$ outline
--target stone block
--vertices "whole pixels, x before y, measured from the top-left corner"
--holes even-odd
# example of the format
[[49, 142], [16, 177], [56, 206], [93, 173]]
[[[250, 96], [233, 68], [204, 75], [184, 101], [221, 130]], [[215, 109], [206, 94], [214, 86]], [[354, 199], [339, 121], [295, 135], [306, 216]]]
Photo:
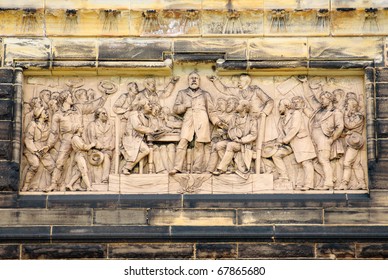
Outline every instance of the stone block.
[[218, 39], [211, 38], [206, 39], [178, 39], [174, 41], [174, 53], [191, 53], [198, 54], [202, 53], [213, 54], [221, 54], [225, 59], [234, 60], [247, 60], [246, 52], [247, 48], [247, 44], [246, 40], [238, 39], [232, 39], [216, 38]]
[[7, 162], [0, 162], [0, 190], [5, 191], [17, 191], [19, 182], [19, 166], [17, 163]]
[[197, 243], [196, 246], [196, 259], [236, 259], [237, 257], [237, 244], [219, 243]]
[[0, 84], [0, 98], [13, 98], [14, 94], [14, 86], [10, 84]]
[[[133, 240], [157, 240], [168, 239], [170, 236], [169, 227], [165, 226], [116, 226], [109, 225], [105, 226], [56, 226], [52, 227], [52, 241], [62, 240], [77, 241], [87, 240], [113, 242]], [[1, 229], [0, 231], [0, 238], [1, 236]]]
[[322, 224], [322, 209], [310, 209], [306, 210], [302, 209], [291, 209], [287, 210], [283, 209], [257, 209], [253, 210], [238, 210], [238, 224], [241, 225], [273, 224]]
[[22, 245], [22, 250], [21, 259], [41, 259], [39, 260], [48, 259], [103, 259], [107, 258], [107, 245], [103, 244], [42, 244], [36, 245], [30, 244]]
[[387, 21], [387, 17], [388, 13], [385, 9], [375, 10], [371, 10], [370, 6], [363, 9], [354, 9], [355, 7], [353, 5], [352, 9], [341, 9], [341, 8], [331, 12], [332, 33], [337, 36], [350, 35], [385, 35], [388, 29], [386, 27]]
[[216, 226], [230, 226], [236, 224], [236, 216], [235, 211], [231, 210], [194, 210], [172, 209], [150, 209], [148, 218], [150, 225], [163, 225], [186, 226], [203, 226], [207, 225]]
[[14, 79], [14, 73], [13, 69], [1, 68], [0, 69], [0, 83], [13, 83]]
[[18, 208], [46, 208], [47, 196], [45, 195], [21, 195], [19, 194], [16, 201], [15, 202]]
[[347, 206], [346, 194], [246, 194], [248, 195], [240, 194], [222, 194], [216, 195], [183, 195], [183, 207], [186, 208], [268, 208], [315, 207], [343, 207]]
[[96, 9], [92, 8], [84, 9], [78, 9], [72, 13], [67, 12], [67, 10], [46, 10], [45, 18], [46, 22], [46, 34], [49, 36], [80, 36], [84, 37], [93, 36], [128, 36], [130, 33], [130, 11], [126, 9], [113, 8], [109, 6], [104, 9]]
[[247, 180], [246, 180], [234, 174], [224, 174], [226, 175], [214, 176], [213, 177], [213, 193], [216, 194], [224, 193], [229, 194], [251, 194], [253, 191], [253, 177], [251, 173], [249, 177]]
[[166, 195], [159, 195], [155, 194], [151, 195], [144, 194], [140, 195], [121, 194], [119, 198], [119, 207], [124, 208], [180, 208], [182, 205], [182, 195], [174, 195], [170, 194]]
[[334, 37], [330, 38], [309, 38], [308, 41], [310, 59], [317, 60], [363, 60], [372, 59], [382, 60], [382, 39], [377, 37], [378, 38], [370, 37], [367, 38], [363, 37], [355, 37], [349, 38]]
[[292, 225], [286, 226], [280, 225], [275, 227], [275, 238], [279, 240], [289, 240], [290, 238], [293, 240], [304, 240], [308, 239], [327, 240], [331, 240], [340, 238], [343, 239], [352, 239], [357, 240], [361, 239], [364, 240], [380, 238], [387, 238], [388, 234], [387, 227], [382, 225], [380, 226], [366, 225], [361, 227], [354, 225], [325, 225], [319, 226], [313, 225], [309, 226], [295, 225], [297, 226]]
[[178, 193], [180, 194], [187, 193], [208, 194], [212, 194], [212, 181], [211, 174], [177, 174], [173, 176], [169, 176], [169, 193], [174, 194]]
[[316, 258], [325, 259], [354, 259], [355, 257], [355, 249], [356, 245], [353, 243], [319, 243], [315, 246], [317, 246], [316, 251]]
[[377, 129], [378, 137], [380, 138], [384, 138], [388, 137], [388, 120], [377, 120]]
[[381, 83], [388, 82], [388, 68], [375, 68], [375, 82], [377, 83]]
[[0, 139], [0, 159], [3, 160], [11, 160], [12, 154], [12, 142], [10, 141], [1, 141]]
[[325, 224], [362, 224], [369, 223], [370, 216], [369, 209], [364, 208], [356, 209], [349, 209], [340, 208], [336, 209], [325, 209], [324, 212], [324, 218]]
[[[68, 0], [66, 1], [47, 1], [45, 4], [46, 9], [101, 9], [107, 9], [108, 5], [104, 1], [98, 0], [88, 0], [87, 2], [83, 1], [73, 0]], [[109, 9], [129, 9], [130, 5], [130, 3], [126, 0], [111, 0], [109, 3]]]
[[117, 208], [119, 204], [119, 195], [102, 194], [96, 195], [91, 195], [88, 194], [84, 195], [48, 195], [47, 206], [49, 208], [60, 208], [64, 209], [69, 208]]
[[388, 83], [377, 83], [375, 84], [376, 86], [376, 97], [388, 97]]
[[202, 10], [202, 30], [204, 36], [224, 36], [247, 35], [253, 35], [262, 36], [264, 32], [263, 28], [264, 14], [262, 10], [257, 9], [232, 11], [232, 12], [223, 9], [221, 10]]
[[126, 61], [139, 60], [155, 60], [162, 61], [164, 56], [165, 52], [172, 52], [172, 46], [171, 42], [167, 40], [155, 39], [100, 39], [99, 41], [98, 60], [122, 60]]
[[270, 259], [277, 258], [285, 259], [289, 258], [293, 259], [300, 258], [314, 258], [314, 244], [305, 243], [303, 244], [281, 243], [257, 243], [253, 244], [249, 243], [239, 243], [238, 257], [241, 259]]
[[[330, 17], [327, 6], [325, 11], [321, 11], [318, 18], [317, 10], [305, 8], [294, 9], [285, 7], [285, 5], [280, 5], [280, 7], [268, 9], [265, 10], [264, 20], [264, 36], [305, 36], [306, 33], [310, 35], [320, 36], [325, 35], [329, 35], [330, 27]], [[295, 6], [295, 1], [292, 2]]]
[[289, 0], [274, 0], [268, 1], [264, 0], [264, 8], [267, 9], [277, 9], [281, 8], [288, 9], [320, 9], [329, 8], [329, 0], [304, 1], [301, 1], [299, 4], [297, 1]]
[[120, 193], [125, 194], [168, 194], [168, 180], [169, 182], [168, 174], [133, 174], [129, 175], [120, 175]]
[[5, 54], [4, 61], [5, 65], [12, 65], [15, 60], [24, 60], [35, 61], [33, 60], [42, 61], [47, 61], [51, 60], [51, 41], [46, 38], [4, 38], [5, 50]]
[[48, 242], [50, 239], [50, 226], [28, 226], [18, 225], [20, 226], [10, 227], [11, 226], [0, 227], [0, 239], [4, 242], [21, 241], [25, 242], [30, 241], [44, 241]]
[[170, 9], [180, 9], [184, 10], [191, 9], [200, 9], [202, 5], [202, 1], [201, 0], [197, 0], [187, 1], [187, 0], [176, 2], [177, 1], [165, 0], [157, 1], [157, 2], [150, 0], [132, 0], [131, 3], [131, 9], [138, 10], [148, 10], [151, 8], [156, 10], [163, 9], [169, 10]]
[[388, 118], [388, 99], [382, 98], [377, 98], [376, 101], [376, 108], [377, 118], [383, 118], [381, 119]]
[[52, 39], [53, 51], [53, 59], [56, 60], [62, 60], [60, 59], [67, 60], [97, 60], [97, 40], [93, 39], [86, 39], [54, 38]]
[[22, 209], [18, 210], [9, 209], [5, 210], [0, 210], [0, 214], [2, 218], [0, 222], [0, 226], [11, 225], [78, 225], [90, 225], [92, 222], [92, 214], [90, 210], [79, 210], [75, 209], [57, 210], [52, 210], [30, 209], [26, 210]]
[[382, 243], [357, 243], [356, 246], [356, 255], [357, 259], [388, 259], [388, 244]]
[[294, 59], [296, 60], [307, 59], [308, 57], [307, 38], [287, 38], [286, 40], [283, 38], [259, 38], [255, 39], [248, 40], [249, 48], [249, 52], [248, 56], [249, 60], [290, 60]]
[[17, 36], [24, 36], [28, 37], [35, 36], [44, 36], [44, 11], [43, 7], [31, 8], [22, 8], [18, 7], [17, 9], [11, 8], [0, 9], [0, 16], [5, 24], [3, 24], [0, 33], [1, 36], [6, 36], [10, 37]]
[[94, 212], [93, 224], [110, 225], [124, 225], [147, 224], [147, 209], [129, 209], [131, 210], [123, 209], [102, 210], [96, 209]]
[[1, 260], [14, 259], [19, 259], [20, 257], [20, 246], [15, 244], [16, 245], [0, 245], [0, 258]]
[[0, 120], [11, 120], [13, 116], [13, 110], [14, 102], [9, 100], [0, 100]]
[[169, 244], [157, 243], [149, 243], [137, 244], [132, 243], [130, 244], [109, 244], [108, 255], [109, 259], [194, 259], [194, 248], [193, 244], [187, 243], [173, 243]]
[[236, 242], [238, 240], [253, 240], [251, 239], [259, 240], [272, 241], [273, 235], [273, 226], [251, 226], [247, 227], [225, 226], [171, 226], [171, 237], [176, 239], [193, 240], [203, 239], [210, 240], [216, 240], [217, 242], [224, 241], [232, 241]]

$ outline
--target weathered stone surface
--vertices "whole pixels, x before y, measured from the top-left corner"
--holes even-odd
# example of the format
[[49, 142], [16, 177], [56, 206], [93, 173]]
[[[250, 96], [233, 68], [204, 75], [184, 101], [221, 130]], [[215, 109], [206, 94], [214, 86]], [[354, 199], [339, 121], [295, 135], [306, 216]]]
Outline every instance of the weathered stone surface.
[[314, 244], [300, 244], [278, 243], [257, 243], [253, 244], [247, 243], [240, 243], [238, 250], [238, 257], [242, 259], [252, 259], [261, 258], [259, 259], [268, 258], [279, 258], [283, 259], [290, 258], [294, 259], [297, 258], [314, 258]]
[[173, 243], [169, 244], [157, 243], [150, 243], [136, 244], [131, 243], [131, 244], [109, 244], [108, 255], [109, 259], [194, 259], [194, 245], [187, 243]]
[[357, 209], [331, 209], [325, 210], [325, 224], [388, 224], [388, 209], [361, 208]]
[[248, 56], [249, 60], [290, 60], [294, 59], [298, 60], [303, 59], [307, 59], [308, 57], [307, 38], [288, 38], [285, 42], [284, 38], [259, 38], [257, 39], [253, 39], [248, 41], [249, 47], [249, 52]]
[[84, 244], [48, 244], [32, 245], [28, 244], [22, 246], [22, 253], [21, 258], [24, 259], [101, 259], [107, 257], [107, 245], [101, 244]]
[[[377, 98], [376, 100], [376, 104], [377, 118], [388, 118], [388, 99], [381, 98]], [[377, 86], [380, 84], [376, 84]], [[380, 90], [376, 91], [379, 92], [379, 91]]]
[[[66, 1], [59, 1], [61, 2], [53, 1], [49, 1], [45, 3], [45, 7], [48, 9], [102, 9], [107, 8], [107, 4], [104, 2], [99, 1], [101, 0], [88, 0], [87, 2], [75, 0], [68, 0]], [[112, 9], [128, 9], [130, 6], [127, 0], [111, 0], [109, 3], [109, 8]]]
[[163, 0], [155, 2], [156, 1], [148, 0], [132, 0], [131, 3], [131, 9], [138, 10], [147, 10], [151, 7], [156, 10], [163, 9], [197, 9], [201, 8], [201, 5], [203, 1], [199, 0], [188, 1], [186, 0], [177, 2], [169, 0]]
[[250, 226], [246, 227], [226, 226], [171, 226], [171, 238], [177, 239], [192, 240], [198, 240], [203, 239], [208, 241], [213, 240], [218, 241], [223, 241], [250, 240], [259, 240], [272, 241], [274, 232], [273, 231], [273, 227], [268, 225], [264, 226]]
[[384, 138], [388, 137], [388, 120], [377, 120], [377, 129], [378, 137], [380, 138]]
[[388, 68], [376, 68], [375, 71], [375, 82], [377, 83], [384, 82], [388, 82]]
[[233, 225], [236, 224], [236, 219], [234, 210], [197, 210], [167, 209], [150, 209], [149, 212], [149, 223], [152, 225], [161, 225], [194, 226], [202, 226], [206, 225], [221, 226]]
[[100, 210], [94, 210], [93, 221], [94, 224], [109, 225], [126, 225], [143, 224], [147, 224], [147, 213], [146, 209], [132, 209], [128, 210], [124, 209]]
[[16, 245], [0, 245], [0, 259], [4, 260], [9, 259], [19, 259], [20, 257], [20, 246], [15, 244]]
[[168, 174], [133, 174], [129, 176], [124, 175], [120, 175], [120, 193], [125, 194], [168, 194], [168, 180], [169, 182]]
[[5, 100], [0, 100], [0, 120], [11, 120], [13, 116], [13, 109], [14, 103], [13, 101]]
[[334, 207], [345, 206], [347, 205], [346, 196], [343, 194], [332, 194], [328, 195], [320, 194], [292, 194], [254, 194], [249, 195], [237, 194], [230, 195], [183, 195], [183, 207], [186, 208], [275, 208], [306, 207]]
[[83, 196], [75, 195], [50, 195], [48, 198], [48, 208], [67, 208], [71, 207], [84, 208], [82, 207], [89, 208], [116, 208], [119, 203], [119, 195], [81, 195]]
[[71, 209], [57, 210], [42, 210], [38, 209], [18, 210], [4, 210], [0, 210], [0, 214], [2, 218], [0, 221], [0, 226], [11, 225], [90, 225], [92, 222], [92, 212], [89, 210], [75, 210]]
[[175, 40], [174, 45], [174, 53], [190, 53], [199, 54], [204, 53], [211, 54], [221, 54], [225, 59], [236, 60], [246, 60], [246, 52], [247, 44], [245, 40], [237, 39], [208, 39], [179, 39]]
[[14, 86], [10, 84], [0, 84], [0, 98], [12, 98], [14, 95]]
[[73, 39], [65, 38], [67, 39], [59, 38], [52, 39], [53, 55], [53, 60], [62, 60], [60, 59], [69, 60], [97, 60], [97, 40], [93, 39]]
[[177, 208], [181, 207], [182, 203], [182, 195], [171, 195], [173, 194], [165, 195], [130, 195], [124, 194], [119, 196], [119, 207], [124, 208]]
[[14, 73], [13, 69], [1, 68], [0, 69], [0, 83], [13, 83], [14, 79]]
[[0, 238], [3, 242], [12, 241], [21, 241], [19, 240], [28, 241], [33, 240], [42, 241], [46, 241], [46, 242], [50, 240], [50, 226], [28, 226], [18, 225], [20, 226], [10, 227], [11, 226], [0, 227]]
[[355, 257], [355, 251], [356, 245], [353, 243], [347, 244], [349, 243], [319, 243], [315, 246], [317, 246], [316, 251], [316, 258], [331, 259], [354, 259]]
[[381, 61], [382, 59], [382, 38], [370, 38], [366, 39], [362, 37], [359, 38], [309, 38], [308, 42], [309, 46], [309, 54], [311, 59], [330, 60], [375, 59]]
[[251, 210], [238, 210], [238, 225], [274, 224], [322, 224], [322, 210], [320, 209], [292, 210], [294, 209], [255, 209]]
[[19, 182], [19, 166], [17, 163], [5, 162], [0, 162], [0, 190], [7, 191], [17, 191]]
[[219, 243], [199, 243], [197, 244], [196, 245], [196, 259], [233, 259], [237, 258], [237, 244]]
[[12, 144], [12, 142], [8, 141], [0, 141], [0, 159], [7, 160], [11, 160]]
[[171, 52], [171, 42], [167, 40], [149, 39], [100, 39], [99, 41], [98, 60], [103, 60], [163, 60], [163, 56], [164, 52]]
[[377, 83], [375, 84], [376, 86], [376, 97], [388, 97], [388, 83]]
[[388, 257], [388, 245], [383, 243], [357, 243], [356, 246], [356, 257], [359, 259], [387, 259]]
[[[169, 227], [165, 226], [115, 226], [110, 225], [106, 226], [56, 226], [52, 227], [52, 240], [67, 240], [78, 241], [83, 240], [106, 241], [139, 240], [164, 240], [170, 237]], [[1, 237], [1, 230], [0, 235]]]
[[4, 56], [5, 65], [12, 65], [15, 60], [32, 60], [30, 61], [39, 60], [51, 60], [51, 41], [46, 38], [32, 38], [28, 39], [22, 38], [5, 38], [4, 41], [5, 47], [5, 58]]

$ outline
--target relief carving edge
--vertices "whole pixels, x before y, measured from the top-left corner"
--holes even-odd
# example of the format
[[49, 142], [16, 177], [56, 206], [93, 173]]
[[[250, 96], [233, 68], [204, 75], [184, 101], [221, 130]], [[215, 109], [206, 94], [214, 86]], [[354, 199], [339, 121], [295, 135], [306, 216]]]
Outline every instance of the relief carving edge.
[[[23, 107], [23, 153], [21, 173], [21, 192], [94, 191], [122, 191], [137, 185], [135, 193], [145, 192], [155, 178], [162, 181], [154, 183], [170, 185], [162, 191], [150, 190], [156, 193], [176, 192], [181, 193], [223, 193], [220, 183], [235, 185], [236, 192], [252, 193], [252, 186], [266, 176], [264, 188], [265, 192], [292, 191], [297, 192], [367, 190], [365, 124], [365, 100], [362, 79], [352, 85], [352, 79], [336, 77], [305, 76], [273, 77], [274, 91], [268, 91], [268, 85], [260, 86], [260, 81], [245, 74], [228, 78], [208, 75], [195, 71], [185, 75], [163, 79], [154, 77], [134, 78], [128, 83], [118, 82], [114, 79], [77, 77], [69, 78], [56, 78], [56, 83], [39, 82], [28, 87], [35, 90], [25, 97]], [[179, 187], [171, 188], [174, 181]]]

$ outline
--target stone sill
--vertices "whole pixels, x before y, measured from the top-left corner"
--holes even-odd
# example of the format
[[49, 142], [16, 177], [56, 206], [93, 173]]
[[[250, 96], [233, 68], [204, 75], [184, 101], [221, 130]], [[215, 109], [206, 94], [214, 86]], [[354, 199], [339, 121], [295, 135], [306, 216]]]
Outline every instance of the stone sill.
[[0, 227], [0, 242], [32, 241], [37, 242], [59, 241], [90, 242], [153, 241], [167, 241], [196, 240], [201, 241], [205, 240], [212, 241], [243, 241], [258, 240], [270, 242], [289, 240], [319, 240], [326, 241], [342, 239], [351, 240], [388, 240], [388, 226], [364, 225], [349, 226], [301, 225], [274, 225], [272, 226], [67, 226], [5, 227]]

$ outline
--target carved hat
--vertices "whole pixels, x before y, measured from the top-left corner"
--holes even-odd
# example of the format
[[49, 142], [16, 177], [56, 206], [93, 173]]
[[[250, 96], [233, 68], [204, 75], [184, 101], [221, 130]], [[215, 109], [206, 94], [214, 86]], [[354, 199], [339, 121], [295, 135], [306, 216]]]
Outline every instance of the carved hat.
[[113, 82], [108, 80], [103, 80], [105, 81], [101, 81], [98, 86], [98, 90], [99, 90], [104, 93], [108, 95], [112, 94], [118, 91], [118, 86], [114, 83]]
[[363, 139], [362, 135], [356, 132], [353, 132], [345, 138], [346, 143], [352, 148], [357, 150], [361, 149], [364, 143], [364, 139]]
[[88, 153], [88, 161], [91, 165], [95, 166], [98, 166], [102, 164], [104, 160], [104, 154], [102, 152], [95, 149], [91, 149]]
[[272, 143], [273, 144], [265, 144], [262, 150], [262, 157], [265, 158], [269, 158], [273, 156], [278, 150], [278, 146]]

